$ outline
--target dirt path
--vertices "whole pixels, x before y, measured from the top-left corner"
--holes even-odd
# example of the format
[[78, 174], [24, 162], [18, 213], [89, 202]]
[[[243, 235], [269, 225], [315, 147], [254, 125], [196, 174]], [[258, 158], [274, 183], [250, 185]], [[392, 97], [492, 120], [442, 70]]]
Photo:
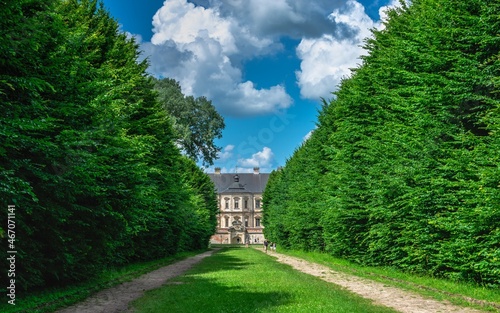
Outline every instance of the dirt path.
[[145, 291], [161, 287], [170, 279], [174, 277], [182, 274], [194, 265], [210, 255], [217, 250], [212, 250], [161, 268], [144, 275], [136, 279], [99, 292], [82, 302], [56, 312], [61, 313], [105, 313], [126, 312], [128, 309], [128, 304], [132, 301], [142, 296]]
[[[436, 300], [425, 298], [419, 295], [369, 280], [334, 271], [324, 266], [293, 257], [270, 251], [270, 255], [277, 258], [277, 261], [290, 265], [295, 269], [308, 274], [319, 277], [324, 280], [342, 287], [365, 298], [373, 300], [375, 303], [389, 307], [403, 313], [481, 313], [482, 311], [467, 308], [459, 307], [447, 302], [440, 302]], [[173, 264], [166, 266], [142, 276], [134, 280], [100, 292], [80, 303], [56, 312], [61, 313], [105, 313], [128, 312], [128, 306], [130, 302], [142, 296], [145, 291], [161, 287], [170, 279], [182, 274], [203, 259], [209, 256], [216, 250], [212, 250]]]
[[311, 263], [301, 259], [280, 254], [270, 250], [270, 255], [276, 257], [279, 262], [290, 265], [295, 269], [308, 274], [319, 277], [328, 282], [333, 283], [342, 287], [365, 298], [373, 300], [375, 303], [392, 308], [400, 312], [407, 313], [443, 313], [447, 312], [462, 313], [476, 313], [485, 312], [468, 308], [459, 307], [447, 302], [443, 302], [423, 297], [417, 294], [406, 291], [393, 287], [387, 286], [381, 283], [334, 271], [327, 267], [319, 264]]

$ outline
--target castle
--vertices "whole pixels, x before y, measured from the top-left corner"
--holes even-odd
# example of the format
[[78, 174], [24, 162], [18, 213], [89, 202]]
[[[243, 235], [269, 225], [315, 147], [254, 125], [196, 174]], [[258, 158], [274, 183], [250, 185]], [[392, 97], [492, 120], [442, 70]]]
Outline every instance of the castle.
[[260, 173], [258, 167], [254, 167], [253, 173], [221, 173], [220, 168], [215, 168], [215, 173], [208, 173], [209, 177], [214, 183], [216, 187], [219, 208], [217, 229], [215, 234], [211, 238], [210, 243], [215, 244], [262, 244], [264, 240], [262, 221], [262, 195], [270, 175], [269, 173]]

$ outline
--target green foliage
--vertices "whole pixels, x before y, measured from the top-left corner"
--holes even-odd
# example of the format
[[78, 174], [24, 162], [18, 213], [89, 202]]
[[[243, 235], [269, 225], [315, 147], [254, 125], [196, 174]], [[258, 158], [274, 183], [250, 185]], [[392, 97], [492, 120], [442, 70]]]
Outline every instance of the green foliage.
[[192, 96], [185, 96], [182, 92], [180, 85], [173, 79], [166, 78], [162, 79], [153, 79], [155, 85], [155, 89], [158, 93], [158, 99], [170, 116], [175, 133], [176, 141], [182, 149], [184, 153], [195, 161], [202, 160], [205, 165], [212, 165], [214, 160], [221, 149], [214, 144], [214, 139], [221, 138], [223, 130], [225, 126], [223, 119], [216, 110], [210, 101], [204, 97], [195, 98]]
[[[316, 130], [304, 144], [296, 150], [292, 159], [288, 160], [285, 168], [272, 172], [267, 186], [263, 196], [263, 221], [266, 225], [264, 232], [267, 238], [273, 238], [272, 241], [283, 247], [307, 250], [324, 250], [323, 229], [319, 222], [323, 213], [321, 204], [317, 201], [325, 191], [321, 177], [324, 172], [323, 154], [319, 144], [324, 138], [322, 130]], [[308, 209], [304, 211], [304, 203], [309, 203]]]
[[[147, 62], [137, 62], [139, 53], [137, 44], [118, 31], [118, 23], [94, 0], [42, 1], [8, 1], [0, 22], [8, 40], [1, 39], [0, 92], [3, 114], [0, 120], [0, 198], [2, 203], [16, 205], [16, 232], [18, 257], [16, 280], [19, 291], [85, 280], [99, 273], [109, 265], [127, 263], [134, 260], [149, 260], [207, 246], [209, 233], [213, 232], [216, 205], [209, 197], [215, 197], [214, 189], [206, 184], [208, 177], [182, 156], [176, 146], [170, 118], [159, 102], [151, 81], [146, 74]], [[1, 226], [6, 225], [6, 214], [1, 214]], [[197, 218], [194, 226], [187, 222], [192, 217]], [[8, 266], [3, 259], [2, 272]], [[183, 240], [194, 235], [193, 241]], [[186, 176], [188, 170], [196, 175]], [[7, 246], [5, 237], [1, 245]]]
[[138, 278], [143, 275], [162, 267], [184, 259], [188, 257], [193, 257], [202, 251], [194, 251], [178, 253], [172, 256], [155, 260], [131, 263], [121, 266], [111, 267], [107, 267], [105, 271], [101, 273], [94, 278], [67, 286], [52, 288], [47, 288], [23, 297], [22, 301], [16, 302], [15, 306], [6, 302], [0, 303], [0, 311], [5, 313], [26, 312], [34, 313], [53, 312], [57, 310], [82, 301], [96, 293], [104, 289], [111, 288]]
[[[333, 100], [322, 108], [316, 133], [323, 135], [309, 149], [307, 142], [295, 152], [277, 179], [270, 179], [266, 192], [268, 200], [265, 207], [266, 233], [271, 241], [283, 240], [282, 245], [296, 249], [309, 249], [300, 240], [306, 239], [311, 228], [320, 231], [325, 251], [363, 264], [395, 266], [404, 270], [459, 280], [474, 281], [489, 286], [499, 286], [500, 269], [498, 239], [500, 226], [498, 216], [498, 131], [500, 33], [499, 4], [484, 0], [461, 2], [442, 0], [419, 0], [406, 7], [391, 10], [384, 30], [374, 31], [373, 38], [367, 39], [365, 47], [369, 53], [350, 78], [343, 81]], [[277, 194], [292, 185], [283, 197]], [[300, 221], [295, 225], [288, 218]]]
[[183, 219], [183, 223], [187, 226], [182, 235], [180, 248], [182, 250], [189, 250], [197, 247], [200, 249], [207, 247], [211, 236], [215, 233], [217, 222], [216, 217], [218, 210], [217, 198], [215, 192], [215, 186], [208, 176], [190, 159], [184, 158], [180, 170], [184, 184], [184, 190], [186, 190], [186, 197], [188, 200], [184, 205], [182, 214], [177, 216]]

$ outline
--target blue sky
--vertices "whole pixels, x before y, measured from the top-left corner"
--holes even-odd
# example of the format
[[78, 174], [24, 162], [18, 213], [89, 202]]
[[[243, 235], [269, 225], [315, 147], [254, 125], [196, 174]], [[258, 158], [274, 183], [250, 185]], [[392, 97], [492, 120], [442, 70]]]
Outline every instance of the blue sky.
[[180, 82], [184, 94], [208, 97], [225, 120], [226, 126], [223, 132], [223, 138], [215, 142], [222, 150], [214, 165], [205, 171], [212, 172], [215, 167], [221, 167], [223, 172], [248, 172], [259, 166], [262, 172], [269, 172], [278, 167], [285, 165], [286, 161], [314, 129], [321, 98], [330, 99], [341, 79], [349, 76], [350, 70], [360, 63], [359, 56], [365, 52], [361, 48], [364, 38], [370, 35], [369, 28], [383, 28], [380, 20], [384, 18], [384, 9], [396, 5], [397, 0], [271, 0], [145, 0], [103, 0], [104, 5], [120, 24], [122, 30], [137, 38], [141, 48], [143, 57], [148, 57], [151, 65], [148, 71], [156, 77], [170, 77]]

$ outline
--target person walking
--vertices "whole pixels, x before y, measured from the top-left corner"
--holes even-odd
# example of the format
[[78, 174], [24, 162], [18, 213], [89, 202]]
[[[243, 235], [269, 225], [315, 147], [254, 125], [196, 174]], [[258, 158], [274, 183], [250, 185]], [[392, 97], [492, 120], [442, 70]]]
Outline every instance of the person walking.
[[264, 240], [264, 249], [267, 254], [268, 244], [269, 246], [269, 244], [267, 240]]

